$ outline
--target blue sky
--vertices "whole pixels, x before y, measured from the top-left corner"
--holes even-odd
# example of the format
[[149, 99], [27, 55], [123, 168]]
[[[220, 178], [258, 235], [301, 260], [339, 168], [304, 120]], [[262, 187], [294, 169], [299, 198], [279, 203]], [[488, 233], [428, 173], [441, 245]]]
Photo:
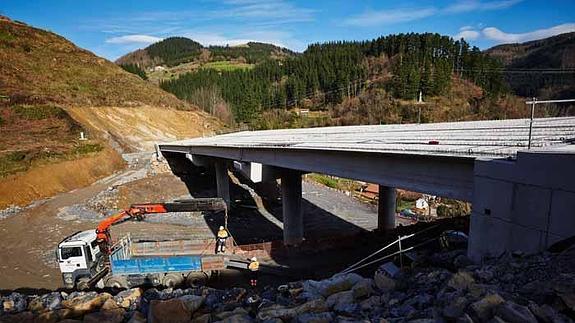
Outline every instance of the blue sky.
[[310, 43], [334, 40], [361, 40], [370, 39], [383, 35], [404, 32], [435, 32], [456, 37], [464, 37], [472, 44], [484, 48], [500, 43], [519, 42], [542, 38], [565, 32], [575, 31], [575, 0], [530, 1], [526, 0], [386, 1], [240, 0], [166, 0], [162, 1], [134, 0], [101, 0], [97, 1], [59, 0], [0, 0], [0, 14], [62, 35], [80, 46], [112, 60], [128, 52], [169, 36], [186, 36], [206, 45], [240, 44], [249, 41], [269, 42], [302, 52]]

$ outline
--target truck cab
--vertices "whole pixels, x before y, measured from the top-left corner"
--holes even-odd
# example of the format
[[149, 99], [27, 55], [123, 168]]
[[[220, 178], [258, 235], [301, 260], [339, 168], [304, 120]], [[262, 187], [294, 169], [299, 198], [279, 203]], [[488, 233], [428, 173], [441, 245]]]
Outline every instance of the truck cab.
[[65, 288], [81, 287], [80, 285], [88, 282], [93, 275], [99, 270], [102, 263], [101, 258], [101, 254], [99, 246], [97, 242], [97, 236], [95, 230], [88, 230], [75, 233], [65, 238], [58, 246], [57, 257]]

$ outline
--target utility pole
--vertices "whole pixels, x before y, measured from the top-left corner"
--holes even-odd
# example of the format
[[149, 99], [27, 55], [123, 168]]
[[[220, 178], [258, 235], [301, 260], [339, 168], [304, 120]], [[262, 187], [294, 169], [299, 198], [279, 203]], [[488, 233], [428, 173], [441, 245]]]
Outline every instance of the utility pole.
[[532, 131], [533, 121], [534, 117], [534, 113], [535, 107], [537, 100], [534, 96], [532, 99], [531, 111], [530, 118], [529, 132], [528, 145], [528, 150], [531, 149]]

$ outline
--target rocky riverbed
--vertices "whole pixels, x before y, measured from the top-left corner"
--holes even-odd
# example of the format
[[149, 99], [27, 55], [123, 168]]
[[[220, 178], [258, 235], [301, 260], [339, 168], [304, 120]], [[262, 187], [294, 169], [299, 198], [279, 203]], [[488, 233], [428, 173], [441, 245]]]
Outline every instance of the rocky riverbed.
[[421, 255], [414, 263], [395, 274], [390, 274], [381, 267], [368, 278], [354, 273], [340, 274], [321, 281], [305, 280], [278, 286], [268, 286], [255, 290], [232, 288], [222, 290], [205, 287], [160, 290], [136, 288], [115, 293], [100, 291], [66, 293], [57, 291], [42, 295], [25, 295], [14, 292], [1, 297], [0, 322], [241, 322], [573, 322], [575, 315], [575, 247], [558, 254], [545, 253], [532, 256], [509, 254], [486, 262], [481, 266], [472, 264], [461, 250]]

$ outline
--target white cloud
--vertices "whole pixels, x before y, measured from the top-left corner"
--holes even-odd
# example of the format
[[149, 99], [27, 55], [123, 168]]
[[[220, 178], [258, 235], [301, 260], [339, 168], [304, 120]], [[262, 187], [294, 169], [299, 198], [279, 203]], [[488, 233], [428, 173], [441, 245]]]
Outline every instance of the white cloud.
[[522, 33], [507, 33], [497, 28], [493, 27], [487, 27], [482, 30], [482, 36], [487, 39], [492, 40], [498, 43], [518, 43], [545, 38], [553, 36], [564, 33], [575, 32], [575, 23], [566, 23], [549, 28], [536, 30], [530, 32]]
[[449, 6], [443, 9], [443, 13], [461, 13], [475, 11], [485, 11], [505, 9], [510, 7], [524, 0], [508, 0], [490, 1], [468, 0], [460, 0]]
[[460, 0], [448, 6], [441, 8], [437, 7], [415, 8], [404, 8], [388, 9], [367, 11], [361, 14], [350, 17], [344, 20], [344, 24], [353, 26], [366, 27], [380, 25], [386, 25], [417, 20], [437, 15], [451, 15], [475, 11], [484, 11], [499, 10], [508, 8], [524, 0], [497, 0], [491, 1], [469, 0]]
[[343, 24], [363, 27], [390, 24], [412, 21], [428, 17], [433, 15], [438, 11], [433, 8], [421, 8], [419, 9], [397, 9], [377, 11], [369, 11], [359, 15], [351, 17], [345, 20]]
[[105, 40], [106, 43], [115, 44], [151, 44], [162, 40], [162, 38], [153, 36], [145, 35], [124, 35], [126, 36], [121, 36], [109, 38]]
[[226, 10], [219, 10], [213, 13], [215, 17], [228, 17], [254, 19], [254, 18], [267, 19], [273, 19], [273, 24], [313, 21], [314, 19], [313, 15], [315, 11], [311, 9], [298, 7], [291, 3], [284, 0], [228, 0], [224, 2], [230, 7]]
[[473, 30], [464, 30], [460, 32], [453, 37], [454, 39], [458, 40], [462, 38], [469, 41], [470, 40], [474, 40], [479, 38], [480, 36], [480, 32]]
[[463, 26], [458, 30], [461, 31], [466, 31], [476, 29], [472, 26], [468, 25], [467, 26]]

